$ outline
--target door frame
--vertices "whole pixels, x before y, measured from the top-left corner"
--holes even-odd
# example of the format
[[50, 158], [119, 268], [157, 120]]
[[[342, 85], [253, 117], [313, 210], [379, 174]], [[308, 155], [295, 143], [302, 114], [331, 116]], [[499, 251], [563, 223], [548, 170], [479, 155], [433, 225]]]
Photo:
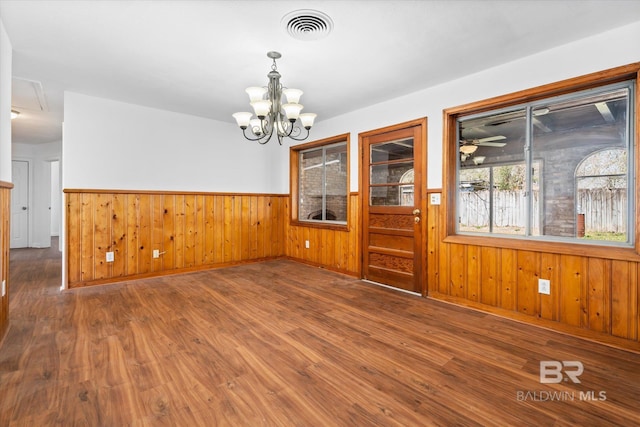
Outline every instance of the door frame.
[[364, 229], [365, 220], [364, 216], [368, 207], [369, 199], [368, 194], [364, 194], [364, 169], [367, 163], [364, 150], [364, 139], [370, 137], [393, 132], [419, 126], [422, 146], [421, 145], [422, 156], [419, 158], [414, 158], [414, 164], [419, 165], [422, 173], [422, 178], [420, 194], [414, 193], [414, 197], [419, 197], [420, 199], [418, 206], [422, 213], [420, 232], [420, 252], [416, 258], [418, 264], [414, 273], [417, 279], [420, 283], [420, 293], [423, 297], [427, 296], [428, 289], [427, 278], [427, 225], [428, 221], [427, 212], [427, 174], [428, 144], [427, 135], [428, 117], [420, 118], [372, 130], [364, 132], [358, 134], [358, 140], [359, 160], [360, 164], [358, 178], [358, 186], [360, 190], [360, 216], [359, 221], [361, 230], [360, 237], [360, 245], [362, 249], [360, 256], [360, 265], [361, 277], [364, 277], [365, 267], [364, 262], [365, 242], [367, 230]]

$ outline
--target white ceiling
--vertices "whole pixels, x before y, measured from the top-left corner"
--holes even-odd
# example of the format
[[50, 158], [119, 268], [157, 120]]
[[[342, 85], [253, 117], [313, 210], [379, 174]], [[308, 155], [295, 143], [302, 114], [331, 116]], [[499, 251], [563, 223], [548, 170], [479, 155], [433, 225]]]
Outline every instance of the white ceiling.
[[[22, 111], [19, 119], [12, 121], [13, 142], [40, 143], [60, 140], [63, 115], [63, 94], [65, 90], [235, 123], [230, 114], [249, 109], [245, 87], [266, 85], [271, 63], [265, 53], [274, 49], [284, 55], [277, 63], [284, 85], [306, 91], [301, 100], [306, 112], [318, 112], [318, 121], [475, 72], [604, 31], [640, 20], [640, 0], [566, 1], [256, 1], [50, 1], [0, 0], [0, 15], [13, 47], [14, 94], [11, 102]], [[281, 18], [297, 9], [316, 9], [331, 16], [335, 28], [327, 38], [313, 41], [294, 40], [281, 26]], [[29, 84], [43, 86], [45, 111], [39, 105]]]

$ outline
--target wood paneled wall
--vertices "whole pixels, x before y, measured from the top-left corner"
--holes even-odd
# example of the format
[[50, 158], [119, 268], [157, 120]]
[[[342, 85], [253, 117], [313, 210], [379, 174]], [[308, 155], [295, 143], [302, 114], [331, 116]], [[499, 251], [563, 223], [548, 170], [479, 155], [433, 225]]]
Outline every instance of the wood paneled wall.
[[[442, 240], [443, 219], [440, 212], [441, 206], [428, 204], [428, 241], [427, 245], [428, 289], [429, 296], [489, 310], [496, 309], [530, 316], [556, 322], [560, 330], [565, 325], [639, 342], [640, 317], [638, 309], [640, 305], [640, 267], [636, 261], [529, 250], [523, 241], [523, 249], [499, 248], [482, 245], [447, 243]], [[538, 278], [550, 279], [551, 283], [551, 295], [538, 294]]]
[[[90, 191], [67, 190], [67, 274], [69, 287], [74, 287], [209, 268], [283, 256], [306, 263], [360, 277], [361, 273], [361, 229], [359, 196], [355, 193], [349, 195], [349, 219], [347, 228], [316, 227], [290, 223], [289, 197], [285, 195], [222, 194]], [[428, 204], [426, 258], [428, 296], [501, 313], [512, 313], [534, 320], [543, 319], [557, 325], [586, 330], [639, 342], [640, 318], [640, 267], [638, 262], [541, 251], [444, 242], [441, 206]], [[551, 279], [551, 295], [542, 295], [537, 292], [537, 278]], [[105, 258], [108, 251], [114, 251], [114, 262], [107, 263]], [[163, 253], [156, 260], [152, 257], [153, 248]], [[3, 234], [7, 250], [9, 232]], [[309, 249], [305, 248], [306, 239], [311, 243]]]
[[[285, 220], [287, 214], [287, 195], [199, 193], [65, 190], [66, 196], [67, 246], [67, 282], [69, 287], [73, 287], [215, 267], [277, 257], [285, 256]], [[106, 262], [106, 252], [114, 252], [114, 262]], [[153, 258], [153, 250], [159, 250], [159, 258]]]
[[10, 237], [10, 224], [11, 208], [10, 197], [13, 184], [0, 181], [0, 283], [5, 280], [6, 292], [5, 296], [0, 296], [0, 342], [8, 329], [9, 319], [9, 259]]
[[[286, 228], [286, 255], [295, 260], [340, 272], [360, 277], [361, 265], [361, 255], [360, 212], [360, 201], [357, 193], [350, 193], [348, 207], [348, 225], [347, 229], [307, 226], [299, 223], [291, 224]], [[305, 241], [309, 240], [309, 248], [305, 248]], [[286, 214], [289, 215], [289, 207]]]

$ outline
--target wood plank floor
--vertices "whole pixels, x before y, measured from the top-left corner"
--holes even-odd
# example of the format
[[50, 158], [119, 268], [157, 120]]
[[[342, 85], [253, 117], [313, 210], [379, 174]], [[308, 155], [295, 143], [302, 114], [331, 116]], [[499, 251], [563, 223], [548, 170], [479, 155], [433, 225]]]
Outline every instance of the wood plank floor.
[[[278, 261], [60, 292], [60, 257], [55, 249], [12, 250], [11, 259], [11, 327], [0, 348], [0, 426], [86, 425], [91, 426], [160, 425], [183, 426], [365, 426], [482, 425], [552, 426], [640, 425], [640, 355], [444, 303], [385, 289], [334, 273], [288, 261]], [[579, 361], [585, 366], [579, 383], [540, 384], [540, 360]], [[593, 390], [595, 399], [586, 400]]]

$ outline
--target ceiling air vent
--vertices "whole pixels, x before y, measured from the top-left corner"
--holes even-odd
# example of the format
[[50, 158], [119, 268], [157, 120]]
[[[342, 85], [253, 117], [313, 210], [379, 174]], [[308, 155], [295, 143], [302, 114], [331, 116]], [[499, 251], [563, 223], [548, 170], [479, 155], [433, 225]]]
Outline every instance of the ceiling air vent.
[[333, 28], [333, 23], [330, 17], [324, 13], [316, 10], [304, 9], [306, 10], [297, 10], [289, 13], [283, 17], [281, 22], [288, 34], [292, 37], [299, 40], [317, 40], [325, 37], [330, 34]]

